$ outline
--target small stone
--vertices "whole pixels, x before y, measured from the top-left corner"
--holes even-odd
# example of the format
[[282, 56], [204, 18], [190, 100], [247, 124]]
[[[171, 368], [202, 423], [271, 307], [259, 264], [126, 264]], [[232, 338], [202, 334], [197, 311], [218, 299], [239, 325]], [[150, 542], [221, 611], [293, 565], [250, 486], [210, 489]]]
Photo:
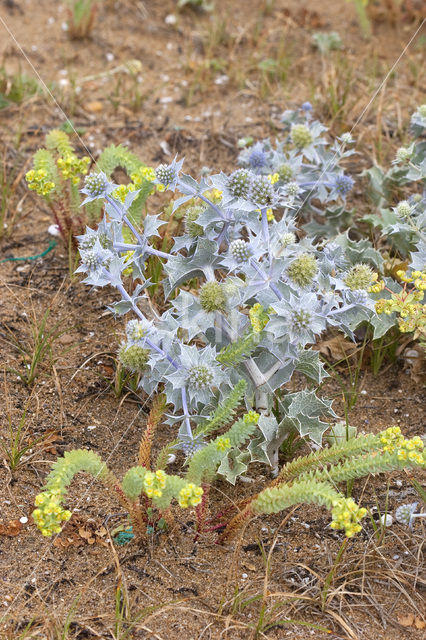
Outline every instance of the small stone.
[[246, 573], [242, 573], [242, 579], [246, 579], [248, 578], [248, 574]]
[[363, 389], [364, 390], [361, 390], [360, 394], [365, 396], [368, 393], [367, 390]]
[[164, 22], [168, 25], [175, 25], [177, 22], [177, 16], [174, 14], [169, 14], [165, 17]]
[[20, 518], [19, 521], [22, 524], [26, 524], [28, 521], [28, 517], [24, 516]]
[[48, 227], [48, 234], [56, 237], [60, 236], [60, 230], [58, 225], [54, 224], [53, 224]]
[[114, 54], [110, 52], [107, 52], [105, 56], [107, 61], [110, 62], [112, 62], [114, 59]]
[[393, 518], [390, 514], [386, 514], [381, 516], [380, 519], [381, 524], [386, 527], [390, 527], [393, 523]]
[[91, 425], [87, 426], [87, 429], [90, 430], [96, 429], [96, 425]]

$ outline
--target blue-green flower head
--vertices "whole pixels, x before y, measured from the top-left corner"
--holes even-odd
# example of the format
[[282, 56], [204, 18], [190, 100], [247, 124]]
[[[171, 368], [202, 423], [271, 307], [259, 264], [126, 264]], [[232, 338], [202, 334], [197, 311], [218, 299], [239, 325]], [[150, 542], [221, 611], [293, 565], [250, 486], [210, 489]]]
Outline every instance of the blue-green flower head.
[[354, 140], [350, 132], [344, 132], [341, 136], [337, 138], [342, 144], [346, 145], [354, 143]]
[[90, 174], [85, 177], [84, 188], [80, 191], [87, 196], [82, 204], [85, 204], [94, 200], [104, 198], [110, 194], [118, 186], [110, 181], [104, 172]]
[[270, 207], [274, 205], [276, 200], [274, 187], [268, 177], [263, 175], [257, 175], [252, 178], [249, 190], [246, 198], [249, 200], [259, 208]]
[[258, 170], [263, 168], [267, 163], [267, 155], [264, 150], [262, 144], [258, 142], [254, 146], [249, 153], [248, 162], [250, 166], [253, 170]]
[[251, 181], [252, 174], [248, 170], [244, 169], [240, 169], [235, 171], [229, 176], [228, 181], [226, 187], [228, 191], [233, 197], [238, 198], [247, 199]]
[[344, 198], [352, 189], [354, 185], [354, 180], [349, 176], [343, 174], [335, 177], [334, 188], [340, 196]]
[[188, 458], [192, 457], [195, 453], [206, 445], [201, 435], [193, 437], [185, 434], [179, 434], [178, 439], [178, 443], [173, 447], [176, 449], [181, 449]]
[[105, 249], [102, 247], [98, 238], [96, 238], [95, 242], [91, 248], [80, 250], [81, 263], [80, 267], [75, 272], [96, 272], [102, 270], [103, 267], [107, 267], [113, 257], [113, 253], [109, 249]]
[[205, 312], [225, 311], [227, 300], [222, 284], [216, 281], [212, 281], [204, 284], [200, 290], [199, 300], [202, 308]]
[[411, 529], [413, 525], [414, 517], [413, 517], [416, 512], [418, 504], [417, 502], [408, 504], [404, 504], [398, 507], [395, 512], [395, 517], [398, 522], [407, 526]]
[[288, 300], [283, 300], [272, 305], [275, 313], [270, 315], [268, 324], [268, 328], [277, 340], [282, 339], [287, 340], [291, 343], [298, 345], [304, 345], [314, 343], [316, 339], [326, 328], [326, 320], [322, 314], [320, 303], [315, 294], [308, 293], [301, 296], [300, 298], [291, 294]]
[[396, 208], [394, 208], [395, 213], [401, 218], [409, 218], [412, 213], [412, 207], [408, 201], [406, 200], [399, 202], [399, 203]]
[[208, 365], [199, 364], [201, 365], [196, 365], [190, 368], [188, 372], [187, 382], [189, 387], [196, 390], [202, 390], [209, 389], [213, 384], [215, 376], [214, 375], [214, 371], [212, 367]]
[[317, 260], [316, 260], [315, 256], [309, 253], [303, 253], [293, 260], [289, 266], [287, 272], [293, 283], [303, 288], [310, 286], [313, 282], [318, 270]]
[[135, 319], [132, 319], [127, 323], [126, 328], [126, 335], [128, 340], [132, 343], [136, 343], [142, 341], [146, 336], [150, 330], [152, 325], [148, 320], [143, 321]]
[[155, 171], [156, 181], [155, 179], [156, 184], [160, 184], [167, 189], [174, 190], [176, 187], [180, 172], [183, 164], [183, 160], [177, 161], [175, 157], [172, 163], [168, 165], [166, 164], [162, 164], [157, 167]]
[[234, 260], [239, 263], [247, 262], [250, 258], [252, 254], [249, 243], [242, 239], [236, 239], [230, 243], [229, 248], [229, 252]]
[[293, 198], [300, 194], [300, 188], [297, 182], [290, 182], [285, 186], [284, 191], [287, 197]]
[[142, 372], [147, 368], [147, 364], [150, 356], [150, 350], [136, 344], [130, 345], [124, 343], [119, 347], [118, 356], [119, 360], [124, 367], [132, 372], [137, 373]]
[[308, 126], [304, 124], [294, 124], [291, 128], [290, 132], [290, 136], [291, 140], [295, 146], [300, 149], [307, 147], [312, 144], [314, 139], [312, 134]]

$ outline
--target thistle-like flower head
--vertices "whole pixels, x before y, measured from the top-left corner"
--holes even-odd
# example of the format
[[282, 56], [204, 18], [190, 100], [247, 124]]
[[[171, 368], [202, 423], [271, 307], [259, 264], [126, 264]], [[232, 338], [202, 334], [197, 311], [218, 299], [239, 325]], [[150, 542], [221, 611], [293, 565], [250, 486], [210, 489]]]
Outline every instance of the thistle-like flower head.
[[141, 372], [146, 369], [150, 354], [149, 349], [144, 348], [136, 344], [130, 345], [130, 346], [124, 343], [121, 346], [118, 353], [119, 360], [125, 368], [133, 372]]
[[282, 164], [277, 168], [277, 172], [279, 175], [280, 180], [285, 181], [283, 182], [288, 182], [292, 180], [294, 175], [294, 171], [291, 165], [287, 164]]
[[296, 237], [294, 233], [292, 232], [287, 232], [282, 235], [280, 239], [280, 243], [283, 248], [285, 248], [290, 245], [296, 242]]
[[317, 261], [313, 255], [309, 253], [303, 253], [290, 263], [287, 272], [289, 277], [294, 283], [301, 287], [307, 287], [312, 284], [313, 281], [318, 270]]
[[395, 517], [397, 521], [408, 526], [411, 529], [413, 525], [414, 518], [413, 517], [417, 509], [418, 504], [419, 503], [415, 502], [410, 504], [404, 504], [398, 507], [395, 512]]
[[202, 365], [196, 365], [190, 368], [188, 372], [187, 382], [189, 387], [195, 390], [205, 390], [210, 388], [214, 381], [214, 370], [208, 365]]
[[267, 176], [257, 175], [252, 178], [247, 197], [253, 203], [260, 208], [268, 207], [274, 204], [274, 196], [275, 194], [273, 185]]
[[412, 154], [412, 153], [411, 149], [405, 147], [401, 147], [397, 149], [394, 161], [392, 162], [395, 164], [404, 164], [409, 162], [411, 158]]
[[377, 280], [377, 275], [369, 265], [362, 263], [358, 263], [351, 267], [344, 279], [344, 283], [353, 291], [358, 290], [362, 290], [366, 291], [375, 280]]
[[263, 168], [267, 163], [267, 155], [265, 152], [261, 143], [256, 143], [252, 149], [250, 153], [248, 158], [248, 162], [250, 166], [253, 170], [258, 170]]
[[101, 246], [98, 237], [91, 248], [80, 250], [81, 263], [80, 267], [75, 271], [80, 272], [96, 272], [102, 270], [103, 267], [108, 267], [109, 263], [113, 257], [113, 253], [108, 249], [105, 249]]
[[155, 182], [163, 188], [166, 189], [175, 190], [179, 176], [183, 163], [183, 159], [178, 162], [175, 158], [170, 165], [164, 164], [160, 164], [155, 170]]
[[223, 311], [225, 310], [227, 301], [223, 286], [218, 281], [212, 281], [206, 283], [201, 287], [199, 297], [200, 304], [204, 311], [208, 312]]
[[90, 174], [85, 177], [84, 188], [80, 191], [87, 196], [84, 203], [87, 203], [97, 199], [104, 198], [114, 191], [118, 185], [111, 183], [104, 172]]
[[354, 180], [349, 176], [343, 174], [335, 177], [334, 188], [340, 196], [345, 197], [352, 189], [354, 184]]
[[394, 210], [397, 215], [402, 218], [406, 218], [410, 216], [412, 212], [412, 207], [408, 201], [404, 199], [404, 201], [399, 202], [397, 206]]
[[195, 238], [201, 236], [204, 232], [203, 227], [196, 222], [200, 215], [206, 209], [202, 206], [198, 205], [197, 206], [189, 207], [186, 211], [184, 220], [185, 224], [185, 231], [191, 238]]
[[294, 124], [291, 128], [290, 132], [290, 136], [291, 140], [296, 147], [301, 149], [306, 147], [313, 143], [313, 136], [308, 126], [304, 124]]
[[244, 169], [238, 169], [231, 174], [228, 179], [227, 188], [230, 194], [236, 198], [240, 198], [247, 199], [251, 181], [251, 174], [248, 170]]
[[233, 258], [239, 263], [246, 262], [250, 259], [251, 255], [250, 247], [249, 243], [241, 239], [236, 239], [230, 243], [229, 247], [229, 251]]
[[135, 343], [139, 342], [145, 338], [151, 327], [151, 323], [147, 320], [145, 321], [133, 319], [127, 323], [126, 328], [126, 334], [127, 338], [131, 343]]

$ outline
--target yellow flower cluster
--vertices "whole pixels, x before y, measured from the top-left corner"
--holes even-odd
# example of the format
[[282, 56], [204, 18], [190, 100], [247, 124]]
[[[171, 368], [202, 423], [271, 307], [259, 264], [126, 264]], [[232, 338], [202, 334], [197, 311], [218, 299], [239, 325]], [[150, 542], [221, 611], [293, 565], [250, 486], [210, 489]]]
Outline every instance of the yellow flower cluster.
[[272, 174], [268, 175], [268, 178], [272, 185], [278, 182], [280, 178], [279, 174], [277, 173]]
[[157, 470], [155, 473], [151, 472], [146, 472], [143, 482], [145, 494], [150, 498], [161, 497], [162, 495], [162, 489], [164, 489], [166, 485], [166, 473], [162, 470]]
[[137, 172], [132, 173], [130, 176], [135, 185], [140, 186], [144, 180], [151, 182], [155, 181], [155, 170], [151, 167], [145, 166], [147, 167], [140, 167]]
[[332, 515], [333, 519], [330, 525], [332, 529], [345, 529], [345, 534], [348, 538], [352, 537], [357, 533], [361, 531], [362, 527], [359, 523], [362, 518], [366, 515], [367, 511], [365, 508], [359, 508], [352, 498], [348, 498], [340, 501], [336, 500], [333, 506]]
[[88, 170], [88, 166], [90, 163], [90, 158], [86, 156], [80, 159], [75, 154], [68, 154], [64, 157], [60, 157], [57, 161], [57, 164], [62, 174], [65, 179], [70, 179], [72, 183], [76, 185], [80, 182], [80, 175], [86, 175]]
[[266, 325], [269, 319], [268, 314], [264, 310], [263, 306], [259, 303], [257, 303], [250, 308], [249, 313], [250, 322], [253, 330], [256, 333], [260, 333]]
[[[399, 328], [402, 333], [413, 332], [417, 331], [421, 334], [426, 334], [426, 304], [423, 303], [426, 287], [426, 272], [414, 271], [409, 276], [407, 272], [401, 270], [397, 272], [398, 277], [405, 283], [403, 291], [397, 294], [393, 292], [390, 299], [381, 299], [377, 301], [375, 307], [378, 314], [383, 313], [389, 315], [393, 312], [399, 313], [398, 322]], [[412, 287], [408, 290], [406, 284], [412, 284]]]
[[214, 203], [216, 203], [220, 201], [222, 197], [222, 191], [218, 189], [212, 189], [204, 193], [204, 194], [208, 199]]
[[[126, 252], [121, 256], [125, 258], [125, 262], [128, 262], [132, 256], [133, 256], [134, 252], [133, 250], [130, 250]], [[124, 276], [129, 276], [133, 273], [133, 268], [130, 264], [130, 266], [126, 268], [122, 272]]]
[[402, 461], [409, 461], [414, 462], [420, 465], [423, 465], [425, 461], [423, 452], [424, 444], [421, 438], [417, 436], [410, 439], [405, 439], [399, 427], [395, 426], [387, 429], [380, 434], [380, 442], [384, 445], [382, 450], [391, 453], [397, 452], [398, 459]]
[[192, 483], [189, 483], [186, 487], [182, 488], [179, 493], [178, 503], [182, 508], [186, 508], [189, 506], [196, 506], [201, 502], [201, 498], [203, 494], [203, 489], [200, 487], [198, 487]]
[[[131, 179], [136, 187], [140, 187], [145, 181], [152, 182], [156, 179], [155, 171], [152, 167], [146, 166], [142, 166], [135, 172], [130, 175]], [[163, 192], [165, 189], [164, 185], [158, 184], [153, 187], [151, 193], [153, 193], [155, 189], [160, 192]]]
[[122, 201], [120, 202], [124, 203], [125, 199], [129, 192], [134, 192], [136, 188], [134, 183], [129, 183], [128, 184], [124, 184], [120, 185], [112, 192], [112, 196], [117, 200]]
[[245, 423], [249, 423], [256, 424], [260, 418], [260, 414], [252, 410], [251, 409], [248, 413], [243, 416], [243, 420]]
[[385, 288], [385, 284], [383, 280], [379, 280], [373, 285], [371, 286], [366, 290], [370, 293], [379, 293]]
[[[35, 504], [37, 508], [32, 513], [33, 518], [37, 526], [40, 530], [43, 536], [50, 537], [52, 534], [61, 532], [61, 522], [70, 520], [72, 513], [64, 509], [61, 504], [62, 496], [62, 489], [58, 486], [37, 495], [35, 499]], [[55, 484], [60, 485], [57, 481]]]
[[219, 437], [216, 442], [216, 448], [220, 451], [224, 452], [225, 451], [231, 447], [231, 443], [230, 438], [220, 437]]
[[47, 196], [55, 187], [55, 183], [49, 180], [48, 179], [48, 175], [46, 169], [40, 169], [36, 170], [32, 169], [26, 173], [25, 177], [28, 183], [28, 189], [36, 191], [38, 195]]

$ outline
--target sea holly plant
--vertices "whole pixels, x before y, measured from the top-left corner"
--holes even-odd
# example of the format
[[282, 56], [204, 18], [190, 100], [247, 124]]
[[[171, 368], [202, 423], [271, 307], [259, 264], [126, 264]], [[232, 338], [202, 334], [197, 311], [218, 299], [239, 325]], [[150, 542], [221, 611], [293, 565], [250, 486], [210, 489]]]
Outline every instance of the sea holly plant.
[[[426, 144], [424, 137], [426, 130], [426, 104], [418, 107], [411, 117], [411, 130], [414, 140], [408, 145], [397, 149], [391, 168], [385, 171], [380, 166], [374, 166], [363, 173], [368, 177], [370, 185], [369, 193], [371, 201], [377, 210], [362, 219], [380, 230], [381, 235], [386, 235], [389, 242], [394, 250], [404, 259], [411, 255], [411, 267], [416, 270], [423, 270], [426, 265]], [[406, 194], [404, 199], [399, 198], [403, 188], [412, 192]]]
[[[197, 180], [182, 173], [183, 160], [175, 159], [170, 165], [161, 165], [150, 175], [153, 185], [180, 194], [173, 202], [173, 210], [185, 211], [185, 233], [177, 238], [169, 254], [153, 247], [159, 228], [166, 222], [157, 215], [147, 214], [139, 227], [130, 219], [129, 212], [138, 191], [129, 192], [123, 200], [114, 195], [115, 187], [103, 171], [87, 176], [83, 193], [87, 196], [83, 204], [104, 200], [105, 216], [97, 229], [89, 229], [79, 237], [81, 264], [77, 271], [86, 273], [85, 283], [97, 287], [111, 284], [122, 298], [110, 306], [119, 315], [131, 312], [135, 317], [127, 324], [125, 344], [121, 347], [122, 358], [134, 357], [134, 368], [142, 366], [140, 386], [148, 394], [163, 391], [171, 408], [168, 421], [178, 427], [177, 445], [189, 454], [207, 445], [197, 428], [241, 379], [246, 381], [245, 405], [260, 414], [257, 430], [248, 446], [252, 459], [267, 462], [277, 471], [279, 447], [293, 430], [319, 444], [329, 423], [323, 419], [336, 417], [329, 402], [318, 398], [313, 390], [286, 395], [284, 401], [275, 403], [276, 394], [298, 371], [318, 386], [326, 375], [317, 352], [309, 348], [328, 327], [336, 328], [353, 338], [353, 331], [359, 324], [375, 315], [373, 302], [366, 291], [379, 276], [368, 264], [353, 265], [347, 258], [344, 247], [336, 243], [317, 244], [310, 238], [299, 239], [294, 216], [297, 189], [281, 182], [278, 173], [264, 173], [247, 167]], [[162, 314], [145, 315], [141, 304], [151, 283], [145, 272], [146, 261], [151, 255], [161, 259], [165, 276], [163, 287], [168, 306]], [[305, 152], [312, 163], [322, 156], [315, 141], [323, 129], [314, 123], [291, 133], [297, 147], [306, 137]], [[315, 171], [309, 191], [317, 190], [318, 198], [328, 199], [342, 173], [333, 174], [333, 182], [314, 184]], [[199, 291], [190, 286], [196, 279]]]
[[313, 110], [310, 102], [304, 102], [300, 109], [286, 111], [281, 115], [282, 133], [279, 140], [275, 142], [268, 139], [247, 145], [239, 154], [239, 162], [243, 167], [260, 175], [272, 175], [275, 183], [283, 192], [291, 202], [294, 211], [309, 221], [303, 228], [312, 237], [323, 236], [332, 237], [350, 224], [352, 213], [347, 207], [346, 200], [354, 185], [354, 179], [345, 172], [341, 165], [342, 161], [355, 153], [352, 147], [354, 142], [350, 133], [345, 133], [331, 142], [327, 134], [327, 127], [313, 118]]

